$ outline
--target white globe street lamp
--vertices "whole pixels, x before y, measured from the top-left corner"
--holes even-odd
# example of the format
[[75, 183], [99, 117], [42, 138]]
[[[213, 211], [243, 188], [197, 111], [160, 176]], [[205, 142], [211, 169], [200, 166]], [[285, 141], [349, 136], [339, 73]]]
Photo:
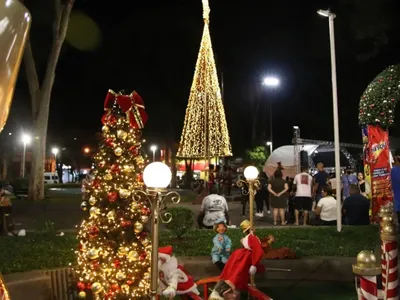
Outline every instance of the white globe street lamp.
[[257, 168], [253, 166], [249, 166], [244, 169], [244, 175], [247, 180], [254, 180], [258, 178], [259, 172]]
[[26, 156], [26, 146], [31, 142], [31, 138], [30, 135], [26, 134], [23, 134], [21, 138], [21, 140], [23, 144], [23, 151], [20, 168], [20, 174], [22, 178], [25, 178], [25, 174]]
[[242, 180], [237, 181], [237, 185], [242, 189], [245, 185], [248, 186], [249, 204], [249, 218], [250, 226], [253, 230], [254, 226], [254, 222], [253, 220], [254, 212], [254, 200], [256, 192], [260, 185], [260, 183], [257, 179], [259, 172], [257, 168], [253, 166], [249, 166], [244, 169], [244, 176], [246, 179], [246, 181]]
[[151, 204], [152, 218], [151, 230], [152, 234], [151, 274], [151, 284], [150, 291], [152, 300], [157, 300], [158, 282], [159, 278], [158, 267], [159, 228], [160, 221], [164, 223], [171, 222], [172, 216], [167, 212], [160, 214], [160, 209], [162, 208], [163, 204], [166, 199], [171, 199], [174, 204], [179, 203], [180, 197], [178, 193], [174, 191], [168, 192], [165, 191], [171, 180], [172, 176], [171, 170], [166, 164], [159, 162], [153, 162], [146, 167], [143, 173], [143, 180], [147, 188], [147, 192], [140, 191], [136, 193], [139, 197], [143, 197], [145, 199]]
[[270, 87], [276, 87], [280, 85], [280, 81], [279, 78], [275, 77], [265, 77], [263, 81], [263, 85]]

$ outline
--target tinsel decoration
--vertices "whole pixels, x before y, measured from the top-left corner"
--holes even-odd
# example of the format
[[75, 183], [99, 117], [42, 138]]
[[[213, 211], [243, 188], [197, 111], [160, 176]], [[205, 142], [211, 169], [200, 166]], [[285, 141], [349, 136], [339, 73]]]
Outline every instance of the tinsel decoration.
[[142, 100], [136, 92], [129, 95], [118, 94], [109, 90], [105, 103], [105, 113], [103, 117], [102, 140], [99, 151], [95, 157], [94, 178], [87, 188], [81, 208], [89, 213], [81, 224], [78, 233], [79, 247], [76, 251], [77, 259], [77, 265], [74, 269], [78, 299], [145, 299], [149, 293], [150, 275], [151, 244], [144, 227], [151, 213], [149, 204], [136, 197], [135, 191], [143, 189], [142, 174], [144, 166], [144, 158], [140, 151], [142, 140], [141, 130], [147, 119]]
[[378, 125], [384, 128], [388, 128], [394, 124], [394, 113], [396, 104], [400, 97], [400, 64], [389, 67], [382, 72], [368, 85], [361, 98], [359, 108], [359, 122], [361, 126], [370, 125]]

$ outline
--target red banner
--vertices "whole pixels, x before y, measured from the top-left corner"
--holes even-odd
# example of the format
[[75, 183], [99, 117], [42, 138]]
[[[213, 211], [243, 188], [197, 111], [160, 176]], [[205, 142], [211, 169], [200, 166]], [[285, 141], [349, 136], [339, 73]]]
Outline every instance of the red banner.
[[377, 222], [378, 218], [379, 208], [389, 202], [393, 201], [390, 174], [390, 153], [388, 131], [383, 129], [379, 126], [368, 125], [368, 147], [367, 160], [370, 166], [371, 175], [372, 205], [372, 219]]

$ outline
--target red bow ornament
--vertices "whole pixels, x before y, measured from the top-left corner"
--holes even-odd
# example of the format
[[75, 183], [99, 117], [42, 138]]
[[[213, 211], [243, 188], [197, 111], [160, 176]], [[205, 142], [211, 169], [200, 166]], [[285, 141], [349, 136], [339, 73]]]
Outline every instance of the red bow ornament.
[[129, 95], [118, 94], [111, 90], [109, 90], [106, 96], [104, 104], [104, 110], [107, 112], [102, 116], [102, 121], [104, 125], [108, 123], [111, 116], [111, 107], [115, 100], [126, 115], [127, 119], [132, 127], [135, 128], [142, 129], [146, 123], [148, 119], [147, 113], [145, 111], [144, 101], [138, 93], [134, 91]]

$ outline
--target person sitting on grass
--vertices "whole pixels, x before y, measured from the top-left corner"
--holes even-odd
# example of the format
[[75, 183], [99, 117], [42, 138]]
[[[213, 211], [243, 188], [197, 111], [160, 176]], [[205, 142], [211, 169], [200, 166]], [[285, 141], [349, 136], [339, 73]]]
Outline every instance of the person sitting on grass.
[[217, 192], [215, 186], [210, 190], [211, 194], [207, 196], [203, 199], [200, 211], [197, 219], [199, 228], [213, 229], [215, 222], [220, 219], [224, 219], [225, 223], [229, 224], [228, 204], [224, 197], [215, 193]]
[[332, 190], [329, 186], [326, 186], [322, 187], [321, 192], [322, 198], [318, 201], [317, 206], [315, 210], [315, 214], [320, 217], [322, 225], [329, 226], [335, 226], [337, 223], [337, 206], [336, 208], [337, 203], [336, 199], [332, 196]]

